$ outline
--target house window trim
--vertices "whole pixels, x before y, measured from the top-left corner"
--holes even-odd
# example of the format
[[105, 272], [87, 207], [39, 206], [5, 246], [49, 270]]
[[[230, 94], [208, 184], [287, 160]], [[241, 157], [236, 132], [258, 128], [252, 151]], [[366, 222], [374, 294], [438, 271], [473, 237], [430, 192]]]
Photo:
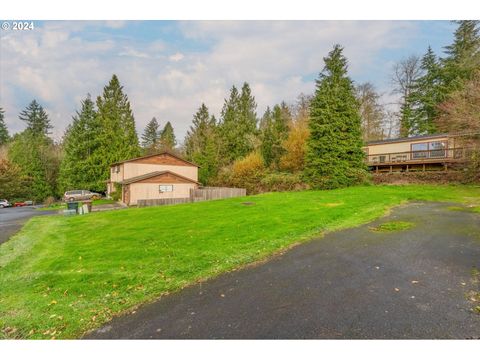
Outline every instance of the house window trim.
[[[159, 193], [164, 193], [173, 192], [174, 190], [174, 185], [172, 184], [160, 184], [159, 187]], [[162, 187], [167, 187], [171, 189], [172, 190], [162, 190]]]
[[[448, 153], [447, 151], [448, 149], [448, 140], [446, 139], [447, 140], [430, 141], [422, 142], [410, 143], [410, 148], [411, 156], [412, 160], [431, 159], [439, 159], [446, 158]], [[430, 144], [434, 142], [442, 143], [445, 145], [444, 149], [430, 149]], [[426, 150], [413, 150], [413, 146], [416, 145], [422, 145], [424, 144], [428, 145]], [[442, 156], [431, 156], [431, 151], [436, 151], [434, 150], [443, 151], [444, 151], [444, 155]], [[414, 157], [415, 153], [420, 153], [422, 152], [426, 152], [428, 154], [424, 157]]]

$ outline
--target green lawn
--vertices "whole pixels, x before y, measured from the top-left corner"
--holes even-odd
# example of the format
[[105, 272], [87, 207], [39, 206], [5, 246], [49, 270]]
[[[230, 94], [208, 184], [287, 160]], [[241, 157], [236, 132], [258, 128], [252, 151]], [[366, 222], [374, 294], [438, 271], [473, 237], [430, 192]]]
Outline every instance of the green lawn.
[[325, 232], [360, 225], [383, 215], [391, 207], [410, 200], [431, 200], [460, 202], [480, 206], [480, 187], [454, 186], [369, 186], [329, 191], [312, 191], [281, 193], [270, 193], [242, 198], [151, 208], [138, 208], [90, 214], [76, 217], [50, 216], [32, 218], [14, 238], [0, 246], [0, 338], [73, 338], [81, 336], [85, 331], [99, 326], [114, 315], [198, 281], [261, 259], [295, 243], [308, 240]]

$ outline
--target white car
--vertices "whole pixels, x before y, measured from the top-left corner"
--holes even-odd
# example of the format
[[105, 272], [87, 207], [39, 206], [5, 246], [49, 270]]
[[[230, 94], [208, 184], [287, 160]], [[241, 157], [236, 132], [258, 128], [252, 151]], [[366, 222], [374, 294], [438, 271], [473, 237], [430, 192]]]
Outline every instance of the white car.
[[0, 208], [1, 208], [11, 207], [12, 205], [7, 201], [9, 200], [4, 199], [0, 199]]

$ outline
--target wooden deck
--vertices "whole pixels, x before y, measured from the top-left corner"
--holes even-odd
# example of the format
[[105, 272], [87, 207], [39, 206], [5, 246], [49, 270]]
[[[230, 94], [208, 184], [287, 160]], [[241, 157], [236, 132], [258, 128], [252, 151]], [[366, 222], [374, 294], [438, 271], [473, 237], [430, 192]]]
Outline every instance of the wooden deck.
[[450, 163], [451, 164], [460, 163], [464, 162], [467, 157], [468, 149], [464, 148], [455, 148], [451, 149], [429, 150], [377, 154], [368, 154], [366, 160], [367, 164], [372, 170], [377, 172], [382, 171], [424, 171], [432, 169], [441, 170], [447, 170]]

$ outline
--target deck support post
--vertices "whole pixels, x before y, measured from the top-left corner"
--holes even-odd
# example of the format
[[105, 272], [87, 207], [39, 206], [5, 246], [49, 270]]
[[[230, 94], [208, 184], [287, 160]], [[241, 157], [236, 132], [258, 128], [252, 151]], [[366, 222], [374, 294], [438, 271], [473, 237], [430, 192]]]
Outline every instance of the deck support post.
[[376, 166], [376, 173], [380, 172], [378, 170], [378, 166]]
[[426, 168], [426, 166], [424, 162], [423, 164], [423, 172], [425, 172]]
[[390, 173], [394, 172], [393, 171], [393, 168], [391, 164], [390, 166]]
[[444, 163], [444, 171], [448, 171], [448, 167], [447, 163]]
[[406, 172], [409, 172], [409, 166], [407, 163], [406, 168]]

